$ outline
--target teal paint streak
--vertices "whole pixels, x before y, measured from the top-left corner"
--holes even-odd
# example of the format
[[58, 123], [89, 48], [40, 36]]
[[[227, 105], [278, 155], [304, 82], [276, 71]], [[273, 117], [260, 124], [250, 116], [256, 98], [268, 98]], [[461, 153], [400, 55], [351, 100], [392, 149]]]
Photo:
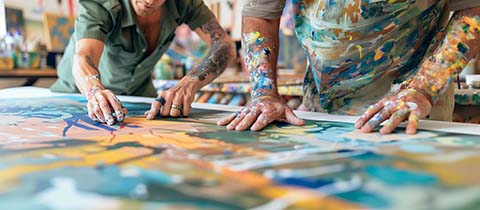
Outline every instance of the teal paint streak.
[[392, 166], [369, 166], [365, 168], [365, 172], [371, 176], [381, 180], [386, 184], [395, 186], [408, 185], [429, 186], [438, 183], [438, 179], [434, 176], [423, 172], [416, 172], [393, 168]]
[[369, 208], [388, 208], [391, 204], [388, 200], [388, 199], [379, 194], [376, 194], [361, 190], [357, 191], [355, 191], [346, 193], [338, 194], [337, 196], [346, 200], [352, 201], [361, 205], [361, 206], [365, 206]]
[[405, 151], [413, 153], [433, 153], [438, 151], [432, 146], [424, 144], [407, 144], [405, 145], [401, 145], [400, 148]]

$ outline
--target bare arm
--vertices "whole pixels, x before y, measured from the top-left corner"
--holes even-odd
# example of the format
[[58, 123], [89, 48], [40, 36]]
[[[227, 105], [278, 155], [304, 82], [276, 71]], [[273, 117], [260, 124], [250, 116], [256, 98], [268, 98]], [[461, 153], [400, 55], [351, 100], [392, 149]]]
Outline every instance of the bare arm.
[[184, 116], [188, 116], [190, 112], [190, 106], [194, 99], [195, 93], [202, 87], [209, 83], [221, 74], [226, 68], [233, 58], [235, 54], [233, 43], [229, 37], [219, 24], [215, 18], [213, 18], [194, 31], [203, 39], [203, 40], [209, 44], [210, 48], [208, 53], [200, 65], [191, 70], [175, 87], [160, 93], [158, 98], [152, 104], [150, 110], [145, 113], [147, 119], [154, 119], [154, 118], [160, 110], [162, 116], [168, 116], [177, 117], [182, 115]]
[[232, 60], [235, 55], [235, 50], [233, 42], [220, 25], [216, 19], [212, 19], [200, 27], [194, 30], [210, 47], [209, 51], [207, 55], [203, 60], [199, 66], [197, 66], [193, 69], [186, 75], [186, 79], [195, 81], [193, 82], [198, 85], [197, 90], [209, 83], [221, 74]]
[[[104, 42], [94, 39], [79, 39], [76, 44], [76, 50], [73, 61], [72, 72], [77, 87], [80, 91], [88, 100], [87, 106], [89, 117], [93, 119], [111, 125], [115, 123], [115, 118], [119, 123], [123, 122], [127, 110], [123, 108], [119, 100], [112, 91], [105, 89], [100, 80], [100, 75], [97, 67], [99, 63], [104, 47]], [[111, 115], [114, 111], [115, 116]]]
[[280, 19], [266, 19], [254, 17], [242, 17], [242, 45], [244, 61], [250, 74], [250, 79], [252, 86], [251, 96], [252, 102], [240, 112], [233, 114], [218, 122], [217, 125], [227, 125], [227, 129], [232, 130], [244, 130], [248, 128], [255, 131], [263, 128], [275, 120], [285, 121], [295, 125], [303, 125], [304, 121], [295, 116], [293, 112], [283, 101], [278, 94], [277, 83], [277, 72], [278, 42], [278, 32]]
[[82, 39], [77, 41], [76, 45], [76, 49], [73, 61], [73, 67], [72, 71], [77, 87], [83, 95], [88, 96], [89, 91], [95, 86], [102, 88], [104, 88], [99, 79], [94, 79], [97, 74], [99, 77], [99, 72], [97, 67], [105, 44], [101, 41], [94, 39]]

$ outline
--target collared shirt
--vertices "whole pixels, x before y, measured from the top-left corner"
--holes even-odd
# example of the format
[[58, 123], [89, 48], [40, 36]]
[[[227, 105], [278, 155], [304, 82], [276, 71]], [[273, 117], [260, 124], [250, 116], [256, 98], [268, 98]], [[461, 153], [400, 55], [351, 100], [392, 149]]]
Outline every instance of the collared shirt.
[[176, 27], [183, 23], [187, 24], [192, 30], [202, 25], [215, 16], [212, 13], [201, 0], [167, 0], [162, 6], [162, 18], [160, 22], [160, 32], [155, 50], [147, 56], [147, 42], [142, 32], [136, 23], [135, 10], [131, 7], [130, 0], [79, 0], [79, 13], [75, 23], [75, 30], [66, 49], [63, 57], [57, 68], [59, 78], [51, 87], [52, 91], [61, 92], [79, 92], [75, 84], [72, 74], [72, 65], [76, 41], [86, 38], [98, 39], [106, 44], [98, 66], [102, 84], [116, 94], [156, 97], [157, 93], [152, 83], [151, 75], [155, 64], [166, 51], [174, 38]]
[[[376, 102], [389, 93], [393, 83], [401, 82], [415, 73], [418, 65], [432, 44], [438, 31], [442, 29], [450, 11], [447, 6], [447, 0], [406, 0], [398, 1], [376, 0], [364, 1], [360, 0], [340, 1], [308, 0], [292, 0], [293, 15], [297, 37], [306, 52], [308, 62], [304, 86], [304, 104], [312, 111], [317, 111], [341, 114], [361, 114], [368, 106]], [[241, 11], [244, 16], [251, 16], [272, 19], [278, 18], [281, 14], [285, 1], [281, 0], [250, 0]], [[471, 7], [480, 6], [480, 1], [474, 0], [457, 0], [451, 1], [452, 9], [463, 9]]]

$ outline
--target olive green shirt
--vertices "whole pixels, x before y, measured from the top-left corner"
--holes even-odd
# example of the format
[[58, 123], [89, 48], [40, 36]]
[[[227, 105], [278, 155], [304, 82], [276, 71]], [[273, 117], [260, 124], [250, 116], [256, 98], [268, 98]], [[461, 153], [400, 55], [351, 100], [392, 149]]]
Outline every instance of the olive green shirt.
[[131, 95], [155, 97], [157, 94], [152, 82], [151, 76], [155, 64], [168, 48], [174, 38], [176, 27], [183, 23], [187, 24], [192, 30], [202, 25], [215, 16], [212, 13], [201, 0], [168, 0], [162, 5], [163, 15], [159, 24], [161, 28], [156, 48], [150, 55], [146, 56], [147, 43], [141, 30], [137, 27], [135, 13], [130, 4], [130, 0], [79, 0], [79, 12], [75, 24], [75, 30], [66, 49], [63, 57], [58, 66], [58, 80], [51, 86], [51, 90], [57, 92], [78, 93], [72, 73], [72, 66], [75, 49], [76, 41], [86, 38], [96, 39], [105, 43], [104, 50], [98, 67], [102, 84], [116, 94], [125, 95]]

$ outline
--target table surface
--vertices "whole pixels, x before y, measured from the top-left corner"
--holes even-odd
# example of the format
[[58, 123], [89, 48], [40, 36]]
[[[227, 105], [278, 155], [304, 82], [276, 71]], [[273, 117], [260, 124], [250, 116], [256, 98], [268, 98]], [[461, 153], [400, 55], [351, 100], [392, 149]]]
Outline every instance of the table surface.
[[57, 77], [57, 73], [56, 69], [15, 69], [11, 70], [0, 69], [0, 77], [44, 77], [53, 78]]

